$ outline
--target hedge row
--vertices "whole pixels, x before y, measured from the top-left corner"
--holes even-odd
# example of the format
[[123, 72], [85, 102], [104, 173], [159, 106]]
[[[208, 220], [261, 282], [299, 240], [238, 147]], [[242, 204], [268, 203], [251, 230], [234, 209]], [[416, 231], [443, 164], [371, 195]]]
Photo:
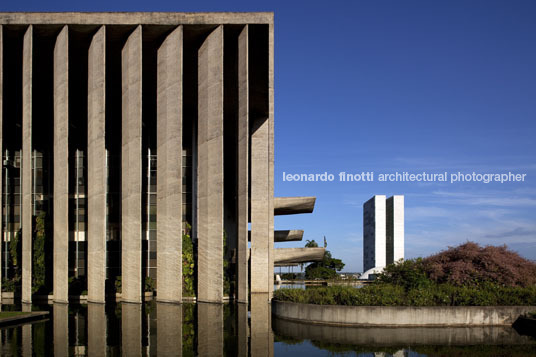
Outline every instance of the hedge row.
[[361, 288], [338, 286], [324, 287], [309, 289], [279, 289], [274, 294], [275, 300], [300, 303], [326, 305], [369, 306], [536, 306], [536, 286], [524, 287], [507, 287], [490, 284], [477, 286], [455, 286], [447, 284], [436, 284], [425, 287], [406, 290], [400, 286], [382, 283], [384, 284], [373, 284]]

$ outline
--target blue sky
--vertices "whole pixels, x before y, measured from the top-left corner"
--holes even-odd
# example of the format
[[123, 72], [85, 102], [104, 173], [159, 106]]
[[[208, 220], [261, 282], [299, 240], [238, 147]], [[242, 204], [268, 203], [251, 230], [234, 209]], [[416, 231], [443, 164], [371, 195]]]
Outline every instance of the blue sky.
[[[318, 199], [313, 215], [275, 217], [276, 229], [305, 229], [304, 239], [328, 240], [328, 248], [346, 263], [346, 271], [362, 271], [362, 203], [375, 194], [404, 194], [406, 198], [406, 257], [424, 256], [469, 240], [485, 244], [505, 244], [531, 259], [536, 259], [536, 105], [536, 2], [530, 1], [318, 1], [222, 2], [195, 1], [183, 2], [159, 1], [6, 1], [0, 4], [0, 11], [275, 11], [275, 193], [279, 196], [314, 195]], [[396, 171], [423, 172], [503, 173], [508, 171], [528, 174], [524, 183], [478, 183], [282, 182], [282, 173], [362, 172], [391, 173]], [[304, 243], [294, 243], [283, 246], [300, 246]]]

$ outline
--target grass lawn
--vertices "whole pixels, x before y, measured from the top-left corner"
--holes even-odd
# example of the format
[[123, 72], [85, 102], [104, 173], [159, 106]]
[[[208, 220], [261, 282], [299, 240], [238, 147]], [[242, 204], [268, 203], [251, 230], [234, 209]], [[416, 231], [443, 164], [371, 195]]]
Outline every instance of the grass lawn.
[[0, 319], [13, 317], [25, 315], [29, 314], [29, 312], [13, 311], [2, 311], [4, 312], [0, 312]]

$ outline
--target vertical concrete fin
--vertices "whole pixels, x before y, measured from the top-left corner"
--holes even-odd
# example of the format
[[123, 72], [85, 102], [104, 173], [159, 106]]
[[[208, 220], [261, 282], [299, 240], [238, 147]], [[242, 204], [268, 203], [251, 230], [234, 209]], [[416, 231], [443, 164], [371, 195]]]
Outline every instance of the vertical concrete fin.
[[[269, 171], [268, 176], [269, 186], [268, 203], [269, 209], [268, 213], [269, 227], [268, 235], [269, 239], [269, 279], [268, 283], [269, 299], [271, 299], [273, 295], [274, 283], [274, 157], [275, 153], [274, 144], [274, 26], [273, 21], [269, 24], [268, 37], [268, 88], [269, 132], [268, 136], [269, 144], [269, 152], [268, 156], [269, 164]], [[271, 347], [273, 355], [273, 343]]]
[[[268, 105], [269, 96], [267, 96], [269, 88], [259, 88], [259, 86], [270, 86], [268, 61], [262, 64], [258, 57], [252, 57], [250, 63], [250, 73], [256, 71], [255, 78], [259, 83], [249, 82], [257, 87], [255, 93], [255, 98], [251, 97], [250, 102], [262, 103], [261, 107], [267, 107], [267, 113], [259, 113], [255, 118], [251, 118], [251, 182], [251, 263], [251, 293], [261, 293], [270, 295], [273, 290], [273, 142], [273, 128], [271, 122], [273, 115], [269, 113], [272, 107]], [[260, 37], [266, 35], [258, 29], [253, 33], [254, 27], [250, 27], [250, 43], [260, 42], [268, 44], [268, 39]], [[270, 48], [265, 48], [267, 54]]]
[[182, 102], [183, 72], [182, 54], [183, 50], [183, 29], [180, 25], [164, 41], [158, 51], [157, 60], [157, 151], [158, 155], [157, 170], [157, 279], [158, 301], [173, 302], [182, 302], [182, 140], [182, 114], [183, 106]]
[[142, 105], [142, 27], [140, 24], [130, 35], [122, 50], [122, 146], [121, 203], [122, 275], [122, 301], [140, 303], [142, 299], [142, 215]]
[[198, 51], [198, 168], [197, 166], [198, 184], [197, 198], [198, 204], [198, 291], [197, 300], [204, 302], [223, 302], [223, 151], [223, 26], [219, 25], [207, 38]]
[[54, 193], [53, 200], [53, 287], [54, 301], [68, 303], [68, 259], [69, 235], [69, 216], [68, 212], [69, 192], [69, 176], [68, 172], [69, 154], [69, 145], [68, 141], [69, 129], [69, 110], [68, 106], [69, 100], [69, 55], [69, 30], [66, 24], [57, 37], [54, 49], [53, 62], [54, 69], [53, 76], [54, 117], [53, 152], [54, 157], [53, 164], [54, 181], [53, 186]]
[[248, 257], [247, 259], [248, 245], [249, 199], [249, 61], [249, 57], [248, 53], [249, 49], [249, 26], [245, 25], [238, 39], [238, 129], [238, 200], [237, 204], [238, 208], [238, 215], [237, 219], [238, 227], [237, 262], [237, 300], [240, 302], [248, 302]]
[[106, 105], [105, 101], [106, 85], [106, 27], [102, 25], [93, 37], [89, 48], [88, 59], [88, 194], [88, 263], [88, 300], [92, 302], [105, 303], [106, 258], [106, 217], [107, 177], [105, 138], [105, 113]]
[[33, 76], [32, 72], [33, 60], [33, 27], [31, 24], [25, 32], [23, 43], [22, 96], [22, 169], [21, 175], [22, 185], [22, 215], [22, 282], [21, 297], [23, 303], [31, 303], [32, 297], [32, 233], [33, 229], [32, 204], [32, 80]]
[[[0, 25], [0, 156], [3, 162], [3, 156], [4, 152], [3, 147], [3, 84], [3, 27], [4, 26]], [[2, 175], [0, 172], [0, 198], [3, 197], [2, 191], [3, 187]], [[2, 269], [0, 268], [0, 293], [2, 288]], [[0, 201], [0, 217], [3, 217], [2, 211], [3, 207], [2, 201]], [[7, 227], [3, 227], [2, 222], [0, 222], [0, 231], [3, 235], [3, 231], [2, 226], [7, 232]], [[0, 254], [0, 267], [2, 266], [2, 254]], [[0, 294], [0, 304], [2, 299]], [[2, 240], [0, 242], [3, 242], [3, 238]], [[2, 251], [0, 248], [0, 253]]]

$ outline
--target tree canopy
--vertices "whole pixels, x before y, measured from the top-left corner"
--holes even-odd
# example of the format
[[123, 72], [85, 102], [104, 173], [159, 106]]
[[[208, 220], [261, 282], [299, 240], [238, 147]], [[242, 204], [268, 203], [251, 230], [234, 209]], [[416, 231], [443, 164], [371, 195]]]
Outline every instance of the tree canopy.
[[[337, 272], [343, 269], [345, 265], [341, 259], [337, 259], [332, 257], [331, 252], [326, 250], [323, 260], [319, 262], [315, 262], [308, 265], [305, 269], [305, 277], [308, 279], [332, 279], [337, 276]], [[309, 248], [318, 247], [317, 241], [313, 240], [307, 240], [305, 247]]]

